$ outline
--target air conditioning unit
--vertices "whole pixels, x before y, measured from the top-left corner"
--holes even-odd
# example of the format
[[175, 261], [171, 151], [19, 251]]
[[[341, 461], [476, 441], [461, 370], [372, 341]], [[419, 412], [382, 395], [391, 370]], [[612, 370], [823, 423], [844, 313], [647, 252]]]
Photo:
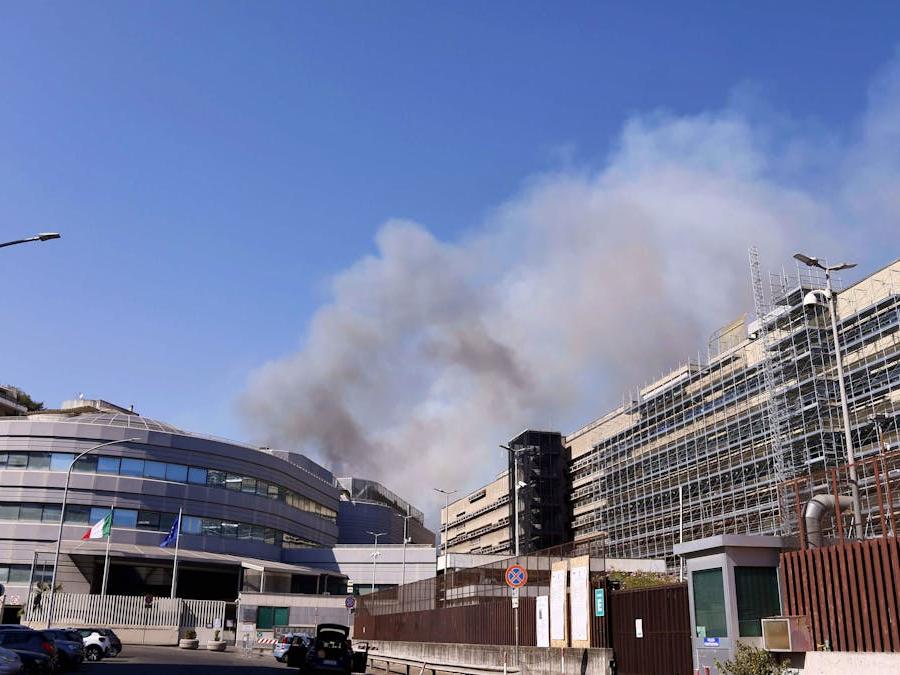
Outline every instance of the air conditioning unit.
[[764, 647], [767, 651], [776, 652], [806, 652], [815, 650], [813, 639], [808, 620], [806, 616], [784, 616], [762, 619], [762, 628]]

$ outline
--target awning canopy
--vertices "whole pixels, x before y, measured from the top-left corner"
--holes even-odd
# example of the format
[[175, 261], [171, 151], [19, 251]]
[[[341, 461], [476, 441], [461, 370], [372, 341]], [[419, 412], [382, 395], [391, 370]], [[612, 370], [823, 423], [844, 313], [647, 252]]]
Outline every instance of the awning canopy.
[[[275, 561], [243, 557], [235, 555], [192, 550], [183, 548], [178, 551], [179, 562], [203, 563], [239, 567], [256, 571], [275, 572], [316, 576], [325, 576], [341, 578], [346, 576], [335, 571]], [[157, 561], [172, 561], [174, 557], [174, 549], [132, 544], [117, 544], [113, 542], [110, 546], [109, 554], [111, 558], [141, 558]], [[106, 542], [99, 540], [63, 540], [60, 551], [68, 555], [102, 557], [106, 556]], [[40, 548], [37, 552], [52, 555], [56, 548]]]

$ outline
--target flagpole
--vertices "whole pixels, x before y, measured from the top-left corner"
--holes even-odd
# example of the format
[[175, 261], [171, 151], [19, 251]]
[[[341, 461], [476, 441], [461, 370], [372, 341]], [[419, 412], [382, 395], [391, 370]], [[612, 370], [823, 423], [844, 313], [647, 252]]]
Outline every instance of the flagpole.
[[177, 577], [178, 555], [180, 543], [180, 534], [182, 515], [182, 508], [180, 508], [177, 519], [176, 536], [176, 544], [174, 561], [173, 566], [173, 573], [170, 598], [175, 598], [177, 589]]
[[112, 531], [112, 525], [114, 514], [114, 507], [111, 507], [110, 512], [110, 530], [107, 539], [107, 543], [105, 557], [104, 570], [102, 582], [101, 596], [105, 596], [107, 591], [108, 576], [110, 561], [110, 547]]

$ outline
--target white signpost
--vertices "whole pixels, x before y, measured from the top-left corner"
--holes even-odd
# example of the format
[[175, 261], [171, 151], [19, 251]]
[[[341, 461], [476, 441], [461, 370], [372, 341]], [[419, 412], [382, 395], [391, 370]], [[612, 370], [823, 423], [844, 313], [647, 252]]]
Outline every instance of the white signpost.
[[590, 560], [587, 555], [569, 560], [570, 612], [570, 619], [571, 633], [570, 638], [572, 647], [586, 648], [590, 646], [590, 620], [591, 612], [590, 603], [591, 599], [590, 594], [589, 571]]
[[555, 646], [568, 646], [566, 631], [566, 612], [567, 580], [568, 573], [566, 561], [557, 562], [560, 568], [551, 570], [550, 597], [549, 601], [550, 609], [550, 637]]
[[550, 647], [550, 628], [549, 605], [549, 596], [546, 595], [536, 596], [536, 623], [537, 647]]

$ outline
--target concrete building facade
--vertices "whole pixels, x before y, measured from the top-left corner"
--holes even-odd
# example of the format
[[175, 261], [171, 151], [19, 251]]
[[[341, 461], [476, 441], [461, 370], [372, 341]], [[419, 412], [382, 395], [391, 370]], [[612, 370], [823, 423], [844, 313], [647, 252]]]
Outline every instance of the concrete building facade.
[[510, 524], [512, 509], [510, 499], [510, 480], [508, 471], [502, 471], [494, 481], [449, 504], [448, 509], [441, 508], [441, 537], [444, 537], [444, 525], [447, 524], [447, 551], [451, 553], [498, 554], [505, 554], [511, 551]]

